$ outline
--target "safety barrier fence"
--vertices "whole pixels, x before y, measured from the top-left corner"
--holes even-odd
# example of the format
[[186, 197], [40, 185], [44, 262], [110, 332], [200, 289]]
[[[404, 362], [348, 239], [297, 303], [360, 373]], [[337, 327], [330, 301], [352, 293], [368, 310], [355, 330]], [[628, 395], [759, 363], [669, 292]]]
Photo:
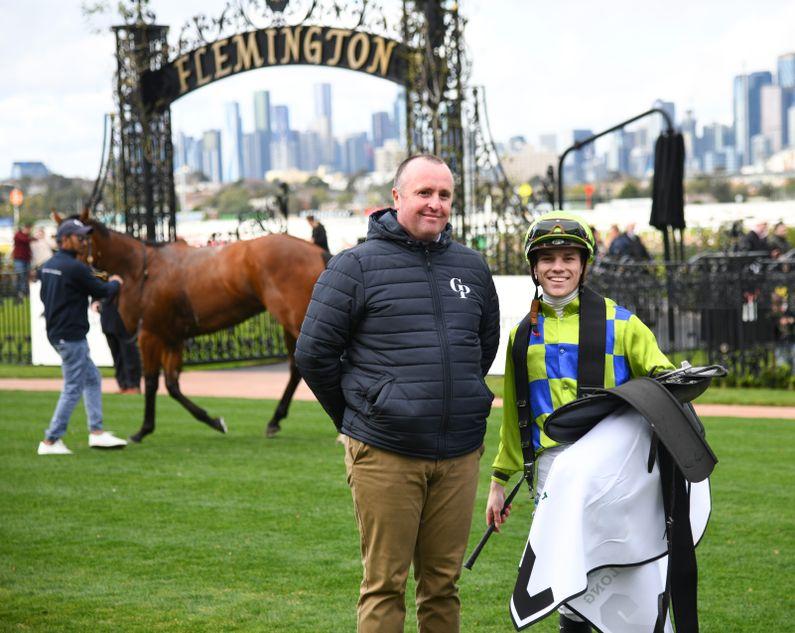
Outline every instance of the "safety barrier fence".
[[752, 377], [786, 363], [791, 369], [795, 330], [791, 321], [795, 310], [795, 261], [760, 259], [739, 254], [732, 255], [707, 253], [696, 257], [685, 263], [656, 264], [602, 260], [594, 265], [589, 278], [590, 285], [599, 292], [614, 299], [637, 315], [653, 330], [663, 351], [689, 358], [696, 363], [719, 363], [725, 365], [734, 375]]
[[1, 272], [0, 277], [0, 363], [9, 364], [29, 364], [31, 360], [31, 341], [30, 308], [27, 296], [20, 297], [17, 292], [17, 274], [12, 272]]
[[[649, 263], [603, 260], [596, 262], [589, 274], [589, 284], [597, 291], [612, 298], [638, 316], [653, 330], [663, 351], [686, 358], [696, 363], [720, 362], [739, 375], [755, 375], [786, 363], [792, 366], [795, 347], [795, 260], [762, 260], [741, 255], [703, 254], [686, 263]], [[184, 359], [186, 364], [285, 358], [287, 354], [282, 329], [268, 313], [262, 313], [234, 327], [187, 341]], [[7, 364], [30, 364], [31, 358], [30, 308], [27, 297], [20, 300], [15, 291], [15, 274], [3, 272], [0, 276], [0, 362]]]

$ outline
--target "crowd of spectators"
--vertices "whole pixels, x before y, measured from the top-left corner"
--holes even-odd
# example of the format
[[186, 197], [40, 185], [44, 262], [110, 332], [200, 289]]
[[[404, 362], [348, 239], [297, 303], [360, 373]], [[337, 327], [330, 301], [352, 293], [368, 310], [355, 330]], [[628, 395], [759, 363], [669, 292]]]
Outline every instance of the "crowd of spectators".
[[771, 258], [776, 259], [788, 253], [794, 247], [789, 243], [787, 235], [788, 230], [786, 225], [781, 221], [775, 224], [772, 231], [769, 230], [769, 224], [763, 221], [758, 223], [739, 240], [738, 250], [742, 252], [766, 252]]

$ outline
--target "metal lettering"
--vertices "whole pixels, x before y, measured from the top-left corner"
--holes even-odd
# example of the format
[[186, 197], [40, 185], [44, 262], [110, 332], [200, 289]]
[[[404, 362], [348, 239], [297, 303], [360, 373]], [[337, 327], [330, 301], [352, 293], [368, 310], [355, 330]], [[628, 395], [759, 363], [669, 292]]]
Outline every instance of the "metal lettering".
[[334, 52], [331, 58], [326, 61], [326, 65], [333, 66], [337, 66], [341, 58], [344, 39], [350, 35], [351, 31], [347, 29], [338, 29], [329, 29], [325, 37], [328, 42], [332, 37], [336, 39], [334, 46]]
[[229, 55], [221, 50], [229, 42], [228, 38], [214, 42], [212, 45], [212, 49], [215, 62], [215, 70], [214, 79], [219, 79], [228, 75], [232, 72], [231, 66], [224, 66], [229, 60]]
[[248, 32], [246, 40], [242, 34], [238, 34], [232, 37], [237, 49], [237, 62], [232, 72], [236, 73], [242, 70], [248, 70], [254, 67], [259, 67], [264, 64], [264, 60], [260, 52], [255, 32]]
[[323, 47], [319, 36], [321, 32], [321, 28], [317, 26], [312, 26], [305, 32], [303, 50], [305, 61], [312, 64], [320, 64], [322, 60], [322, 55]]
[[275, 43], [276, 31], [273, 29], [269, 29], [265, 31], [267, 36], [268, 44], [268, 65], [275, 65], [277, 62], [275, 54]]
[[300, 25], [295, 27], [283, 27], [281, 30], [284, 36], [284, 54], [279, 63], [284, 64], [288, 63], [292, 60], [297, 62], [300, 61], [299, 53], [300, 49], [300, 40], [302, 28]]
[[381, 36], [374, 37], [375, 49], [372, 62], [365, 72], [372, 73], [377, 72], [382, 76], [386, 75], [393, 50], [396, 45], [395, 41], [386, 42]]
[[186, 54], [176, 59], [174, 63], [176, 67], [178, 75], [180, 87], [180, 96], [189, 90], [188, 80], [191, 75], [191, 71], [184, 67], [188, 60], [188, 55]]
[[194, 51], [194, 63], [197, 80], [197, 87], [205, 85], [211, 81], [213, 77], [204, 74], [202, 66], [202, 58], [206, 52], [206, 47], [202, 46]]
[[[359, 32], [355, 34], [349, 41], [347, 52], [347, 59], [349, 68], [353, 70], [357, 70], [361, 68], [368, 59], [370, 50], [370, 43], [367, 34]], [[357, 48], [359, 48], [359, 54], [357, 54]]]

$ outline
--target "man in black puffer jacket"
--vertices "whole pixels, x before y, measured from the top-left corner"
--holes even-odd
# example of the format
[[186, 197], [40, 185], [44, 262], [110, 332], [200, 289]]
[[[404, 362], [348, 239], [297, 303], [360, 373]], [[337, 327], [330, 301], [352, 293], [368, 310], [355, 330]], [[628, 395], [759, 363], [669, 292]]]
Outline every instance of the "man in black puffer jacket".
[[450, 214], [454, 179], [445, 163], [433, 155], [410, 157], [398, 168], [392, 193], [396, 207], [372, 214], [366, 242], [334, 257], [316, 284], [297, 345], [296, 360], [304, 378], [346, 440], [346, 466], [360, 532], [364, 572], [358, 608], [358, 631], [403, 632], [405, 582], [413, 559], [417, 581], [417, 611], [420, 632], [458, 632], [460, 604], [456, 585], [469, 533], [486, 421], [493, 397], [483, 379], [496, 354], [499, 337], [499, 305], [491, 274], [481, 255], [451, 240]]

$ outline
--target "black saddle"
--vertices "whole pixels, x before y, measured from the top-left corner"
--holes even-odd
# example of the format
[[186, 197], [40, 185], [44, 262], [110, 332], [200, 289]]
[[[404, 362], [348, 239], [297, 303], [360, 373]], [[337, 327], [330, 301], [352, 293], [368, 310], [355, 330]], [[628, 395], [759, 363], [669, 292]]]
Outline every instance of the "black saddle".
[[710, 385], [712, 378], [725, 376], [727, 372], [722, 366], [714, 365], [705, 367], [688, 367], [670, 371], [652, 378], [637, 378], [610, 389], [594, 389], [586, 396], [560, 407], [547, 418], [544, 424], [544, 431], [551, 439], [561, 443], [572, 443], [584, 435], [602, 419], [625, 405], [629, 405], [643, 415], [649, 423], [656, 438], [666, 447], [687, 480], [695, 483], [708, 478], [718, 460], [706, 441], [704, 428], [690, 402], [703, 393]]

